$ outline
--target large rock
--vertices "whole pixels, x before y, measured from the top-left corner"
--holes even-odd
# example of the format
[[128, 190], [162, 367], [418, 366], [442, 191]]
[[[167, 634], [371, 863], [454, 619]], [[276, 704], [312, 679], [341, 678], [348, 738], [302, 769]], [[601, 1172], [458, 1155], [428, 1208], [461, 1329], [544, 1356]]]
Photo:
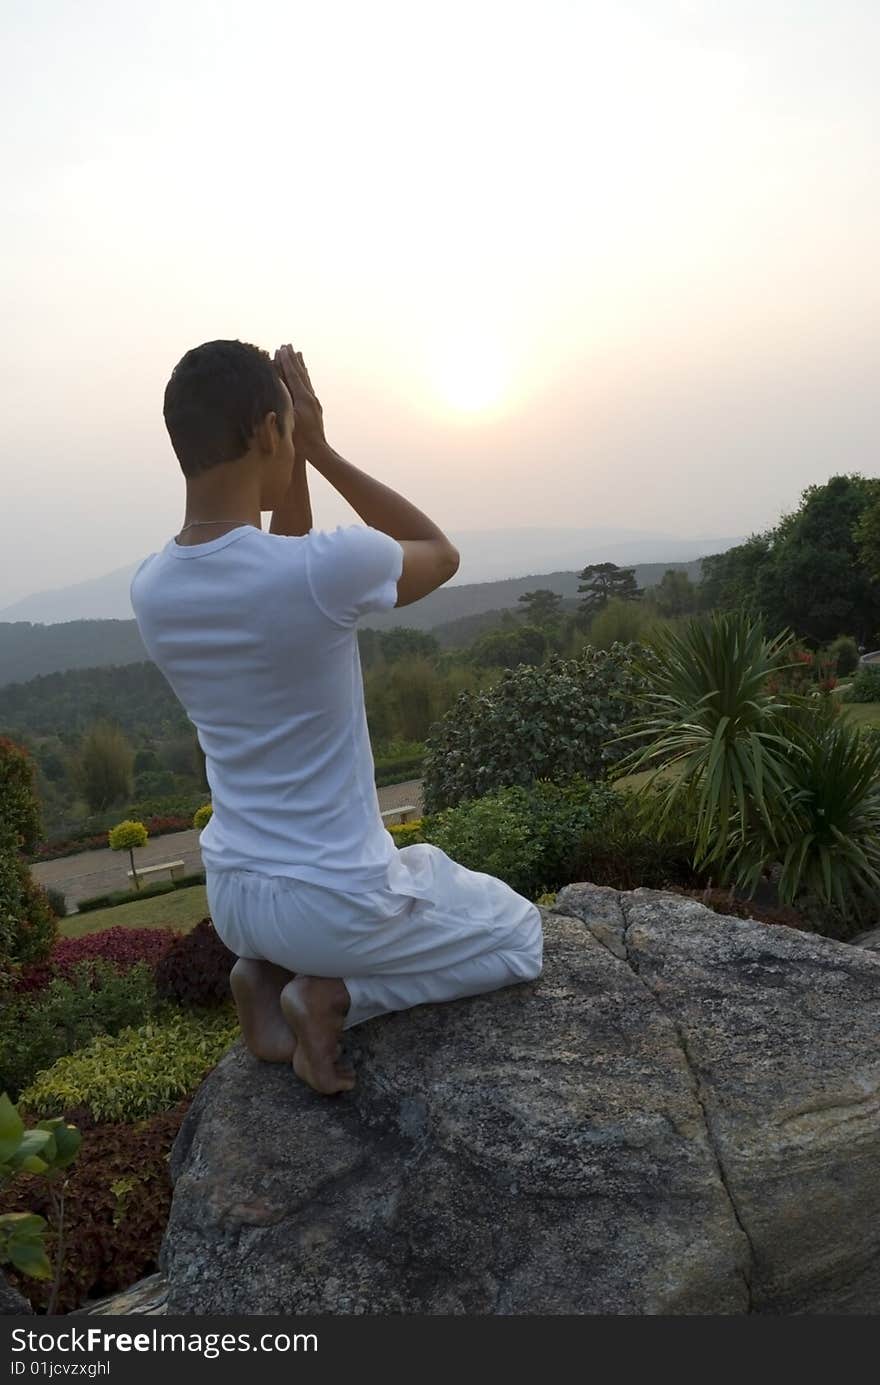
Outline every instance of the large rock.
[[880, 1306], [880, 1054], [880, 956], [789, 928], [718, 916], [695, 901], [649, 891], [623, 893], [577, 884], [563, 890], [545, 920], [545, 971], [537, 982], [446, 1005], [426, 1006], [357, 1026], [347, 1038], [360, 1075], [356, 1092], [327, 1099], [304, 1088], [283, 1065], [259, 1064], [238, 1042], [203, 1084], [181, 1127], [171, 1158], [175, 1192], [160, 1264], [168, 1280], [167, 1313], [739, 1314], [874, 1313]]
[[6, 1279], [0, 1270], [0, 1316], [31, 1315], [33, 1311], [30, 1304]]

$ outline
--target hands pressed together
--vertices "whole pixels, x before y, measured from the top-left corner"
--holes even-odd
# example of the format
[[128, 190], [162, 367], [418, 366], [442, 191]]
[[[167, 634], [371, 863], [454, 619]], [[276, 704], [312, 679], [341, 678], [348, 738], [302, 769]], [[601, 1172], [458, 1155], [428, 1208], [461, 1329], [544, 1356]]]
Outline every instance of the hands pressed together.
[[324, 432], [322, 407], [315, 393], [301, 352], [295, 352], [289, 343], [278, 348], [274, 357], [274, 362], [293, 400], [295, 423], [294, 443], [297, 453], [309, 460], [318, 448], [326, 442]]

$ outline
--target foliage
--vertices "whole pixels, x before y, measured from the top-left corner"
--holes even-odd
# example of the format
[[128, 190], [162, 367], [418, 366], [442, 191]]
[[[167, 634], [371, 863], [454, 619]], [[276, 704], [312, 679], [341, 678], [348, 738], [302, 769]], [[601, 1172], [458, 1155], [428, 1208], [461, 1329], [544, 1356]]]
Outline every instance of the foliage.
[[[169, 1110], [135, 1124], [102, 1124], [83, 1129], [80, 1156], [66, 1173], [64, 1247], [57, 1311], [67, 1313], [80, 1306], [84, 1299], [122, 1291], [154, 1269], [169, 1215], [172, 1190], [168, 1162], [169, 1152], [190, 1102], [186, 1099]], [[51, 1215], [51, 1202], [45, 1180], [26, 1176], [0, 1195], [0, 1209], [16, 1212], [30, 1207], [47, 1218]], [[10, 1279], [38, 1311], [46, 1311], [50, 1291], [50, 1284], [10, 1274]], [[50, 1227], [45, 1243], [50, 1259], [55, 1257], [57, 1247], [55, 1231]]]
[[753, 534], [745, 543], [732, 548], [721, 554], [706, 556], [702, 561], [699, 595], [700, 605], [703, 610], [758, 612], [757, 586], [759, 574], [769, 562], [773, 537], [772, 531], [761, 534]]
[[[22, 1118], [5, 1091], [0, 1096], [0, 1188], [4, 1188], [20, 1173], [37, 1174], [50, 1178], [67, 1169], [76, 1157], [81, 1143], [81, 1136], [75, 1128], [58, 1117], [40, 1121], [35, 1128], [26, 1130]], [[45, 1235], [48, 1225], [46, 1217], [25, 1210], [0, 1213], [0, 1264], [10, 1264], [24, 1275], [47, 1281], [53, 1279], [53, 1270], [46, 1252]]]
[[656, 613], [646, 602], [626, 601], [612, 597], [589, 623], [588, 642], [593, 648], [607, 650], [619, 643], [624, 644], [639, 642], [647, 644], [649, 631], [656, 625]]
[[637, 600], [645, 593], [636, 585], [635, 568], [620, 568], [613, 562], [586, 565], [579, 575], [578, 593], [586, 593], [578, 606], [578, 614], [583, 621], [588, 621], [602, 610], [612, 598], [627, 601]]
[[235, 1011], [227, 1007], [212, 1012], [184, 1011], [168, 1006], [148, 1023], [95, 1037], [88, 1045], [57, 1060], [50, 1069], [41, 1072], [20, 1096], [21, 1109], [37, 1114], [47, 1111], [70, 1112], [83, 1106], [96, 1121], [135, 1121], [165, 1110], [193, 1091], [239, 1034]]
[[140, 961], [121, 974], [104, 959], [97, 958], [76, 963], [68, 977], [55, 977], [36, 995], [28, 991], [16, 992], [7, 986], [2, 998], [4, 1022], [0, 1034], [0, 1087], [15, 1098], [35, 1075], [100, 1034], [113, 1034], [146, 1018], [155, 1009], [156, 993], [151, 968]]
[[[778, 821], [773, 843], [774, 855], [782, 867], [777, 889], [781, 903], [790, 905], [806, 896], [850, 914], [855, 929], [861, 920], [874, 918], [880, 886], [880, 739], [866, 735], [828, 710], [817, 707], [799, 730], [799, 741], [804, 753], [790, 756], [786, 788], [788, 812]], [[735, 858], [735, 882], [753, 889], [768, 858], [767, 833], [753, 826]]]
[[651, 594], [658, 611], [663, 616], [672, 617], [691, 614], [696, 611], [699, 603], [699, 595], [697, 587], [692, 583], [687, 572], [670, 568], [665, 572], [661, 581], [653, 590]]
[[561, 615], [562, 598], [560, 594], [549, 589], [540, 588], [520, 594], [517, 602], [522, 605], [525, 618], [528, 623], [537, 627], [554, 627]]
[[133, 750], [120, 726], [113, 721], [105, 719], [95, 723], [84, 737], [82, 747], [76, 760], [74, 774], [78, 789], [93, 812], [102, 811], [127, 798], [131, 792], [132, 778]]
[[108, 845], [113, 851], [126, 850], [145, 845], [149, 835], [143, 823], [130, 820], [124, 820], [108, 832]]
[[866, 703], [873, 703], [880, 702], [880, 666], [874, 665], [865, 665], [859, 668], [849, 688], [841, 694], [847, 702]]
[[497, 667], [512, 668], [521, 664], [540, 665], [544, 661], [548, 648], [548, 637], [544, 630], [535, 625], [527, 624], [516, 628], [496, 630], [487, 634], [473, 643], [467, 651], [467, 658], [475, 667]]
[[880, 624], [880, 587], [865, 566], [860, 538], [867, 514], [877, 502], [880, 482], [857, 475], [836, 475], [823, 485], [811, 485], [802, 492], [800, 507], [766, 534], [752, 537], [747, 544], [704, 560], [701, 594], [705, 603], [724, 609], [761, 613], [766, 629], [792, 628], [799, 636], [820, 645], [836, 638], [841, 630], [853, 631], [863, 644]]
[[555, 654], [540, 668], [524, 666], [503, 673], [493, 687], [478, 694], [464, 693], [436, 727], [426, 745], [423, 786], [425, 809], [435, 812], [510, 785], [526, 785], [539, 778], [562, 780], [579, 773], [592, 780], [603, 778], [623, 752], [605, 744], [631, 717], [637, 692], [644, 686], [644, 675], [635, 671], [634, 657], [639, 647], [615, 645], [610, 651], [586, 650], [578, 660], [564, 660]]
[[694, 865], [716, 865], [723, 871], [731, 853], [760, 819], [770, 839], [786, 810], [789, 746], [783, 718], [788, 704], [779, 700], [767, 687], [770, 678], [790, 663], [791, 636], [786, 632], [772, 640], [765, 640], [759, 623], [746, 613], [716, 613], [708, 622], [691, 619], [680, 634], [670, 631], [655, 641], [653, 664], [643, 670], [651, 685], [641, 698], [643, 712], [621, 742], [641, 734], [650, 741], [617, 764], [615, 775], [652, 768], [649, 787], [654, 787], [661, 771], [674, 771], [657, 787], [666, 812], [683, 803], [698, 813]]
[[212, 802], [201, 806], [194, 815], [192, 825], [193, 829], [201, 831], [205, 827], [210, 820], [213, 814]]
[[835, 671], [839, 677], [844, 677], [857, 671], [859, 664], [859, 651], [856, 641], [850, 636], [841, 635], [830, 644], [828, 650], [829, 657], [833, 660]]
[[538, 780], [527, 786], [515, 785], [425, 817], [422, 821], [423, 839], [441, 848], [449, 857], [470, 869], [493, 875], [530, 898], [542, 890], [552, 890], [573, 880], [572, 865], [585, 832], [600, 823], [612, 809], [617, 797], [609, 785], [591, 783], [579, 775], [563, 783]]
[[389, 825], [388, 830], [394, 839], [398, 848], [424, 841], [422, 833], [422, 818], [403, 823]]
[[41, 815], [36, 790], [36, 772], [33, 758], [26, 749], [4, 736], [0, 736], [0, 852], [28, 853], [34, 849], [42, 831]]
[[666, 889], [697, 884], [703, 877], [693, 862], [697, 823], [694, 811], [681, 803], [664, 815], [665, 804], [659, 796], [643, 789], [636, 792], [618, 790], [608, 812], [584, 834], [571, 865], [571, 880], [584, 880], [622, 890], [641, 888]]
[[880, 585], [880, 495], [874, 494], [859, 516], [853, 530], [853, 537], [861, 567], [870, 582]]
[[64, 918], [67, 914], [67, 901], [63, 892], [52, 887], [44, 886], [46, 900], [49, 907], [56, 918]]
[[[94, 933], [59, 939], [54, 945], [47, 961], [24, 968], [15, 983], [16, 991], [37, 991], [43, 989], [55, 976], [69, 980], [81, 963], [90, 963], [99, 960], [109, 963], [117, 973], [122, 974], [138, 963], [143, 962], [153, 969], [179, 937], [179, 932], [166, 928], [136, 928], [115, 926]], [[99, 969], [91, 968], [93, 986], [102, 973]]]
[[57, 936], [57, 918], [50, 905], [46, 891], [32, 876], [26, 864], [13, 852], [0, 850], [0, 968], [39, 962], [46, 958]]
[[225, 1002], [231, 995], [229, 974], [237, 956], [225, 946], [209, 918], [205, 918], [189, 932], [180, 936], [158, 963], [155, 970], [157, 992], [161, 999], [189, 1006], [210, 1006]]

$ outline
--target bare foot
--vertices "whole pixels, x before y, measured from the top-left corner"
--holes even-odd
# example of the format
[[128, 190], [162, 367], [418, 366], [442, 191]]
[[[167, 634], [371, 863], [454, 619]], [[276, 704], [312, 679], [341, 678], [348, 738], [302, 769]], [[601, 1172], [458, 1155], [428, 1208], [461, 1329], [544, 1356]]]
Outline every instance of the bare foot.
[[246, 1045], [253, 1055], [267, 1062], [292, 1062], [296, 1045], [296, 1038], [282, 1011], [280, 1000], [282, 990], [293, 978], [295, 974], [280, 966], [261, 959], [239, 958], [230, 972], [230, 983]]
[[297, 1040], [292, 1060], [293, 1071], [318, 1093], [332, 1094], [353, 1089], [355, 1082], [353, 1068], [338, 1061], [344, 1018], [350, 1006], [350, 997], [342, 979], [313, 977], [298, 975], [284, 987], [280, 999], [281, 1009]]

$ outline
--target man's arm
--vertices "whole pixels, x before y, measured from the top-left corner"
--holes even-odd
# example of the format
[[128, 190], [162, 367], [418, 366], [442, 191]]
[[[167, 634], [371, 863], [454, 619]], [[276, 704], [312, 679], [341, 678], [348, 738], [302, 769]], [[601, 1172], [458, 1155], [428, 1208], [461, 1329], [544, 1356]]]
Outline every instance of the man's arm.
[[300, 536], [309, 533], [313, 526], [305, 456], [298, 452], [296, 456], [291, 483], [283, 502], [272, 514], [269, 532], [282, 535]]

